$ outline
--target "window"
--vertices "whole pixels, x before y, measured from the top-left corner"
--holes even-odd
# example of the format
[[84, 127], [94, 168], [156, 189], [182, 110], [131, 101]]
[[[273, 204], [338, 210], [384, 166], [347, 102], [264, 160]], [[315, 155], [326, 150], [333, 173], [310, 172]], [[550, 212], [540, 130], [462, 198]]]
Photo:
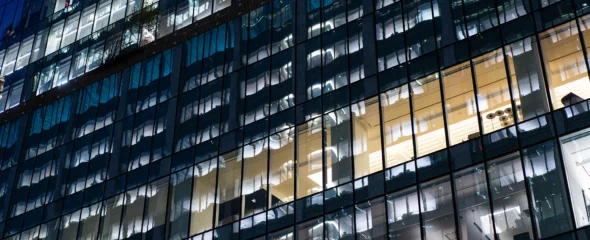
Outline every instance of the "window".
[[351, 114], [349, 108], [346, 107], [324, 115], [324, 130], [325, 136], [324, 140], [325, 168], [326, 180], [325, 187], [329, 188], [337, 186], [352, 180], [352, 172], [351, 135], [351, 124], [350, 120]]
[[527, 239], [533, 238], [531, 219], [529, 212], [529, 202], [527, 197], [522, 164], [518, 153], [514, 153], [501, 158], [490, 161], [487, 167], [487, 173], [491, 191], [491, 200], [493, 204], [495, 229], [499, 239], [511, 238], [515, 236], [520, 235]]
[[422, 220], [424, 231], [424, 235], [425, 239], [457, 239], [455, 227], [455, 219], [453, 203], [453, 195], [450, 182], [448, 177], [444, 177], [420, 184], [420, 197]]
[[79, 22], [78, 33], [76, 40], [79, 40], [91, 34], [95, 17], [95, 12], [96, 6], [97, 5], [93, 4], [92, 5], [85, 7], [85, 8], [82, 12], [82, 14]]
[[380, 118], [379, 111], [379, 97], [374, 97], [351, 105], [351, 111], [354, 115], [352, 119], [353, 127], [353, 146], [355, 179], [363, 177], [383, 169], [381, 146]]
[[[194, 214], [203, 221], [200, 226], [204, 228], [210, 228], [213, 213], [214, 187], [208, 186], [210, 190], [206, 190], [205, 195], [199, 195], [201, 197], [191, 196], [191, 192], [193, 180], [193, 168], [191, 167], [171, 174], [170, 179], [170, 189], [168, 209], [167, 238], [170, 239], [181, 239], [187, 237], [188, 226], [191, 216]], [[205, 180], [203, 186], [199, 189], [206, 189], [207, 183]], [[209, 167], [203, 164], [208, 164], [207, 161], [200, 166], [203, 167]], [[191, 204], [191, 198], [198, 200]], [[209, 222], [206, 221], [206, 215], [209, 215]], [[194, 211], [190, 208], [195, 205]], [[196, 175], [195, 178], [199, 177], [201, 175]], [[200, 199], [204, 200], [202, 204]], [[202, 209], [198, 208], [203, 205]], [[203, 216], [199, 214], [201, 212]]]
[[67, 46], [75, 41], [77, 36], [79, 21], [80, 17], [80, 13], [79, 13], [69, 16], [66, 22], [63, 33], [63, 39], [61, 44], [61, 48]]
[[80, 228], [78, 236], [81, 239], [92, 239], [96, 238], [98, 232], [100, 215], [101, 211], [102, 204], [98, 203], [93, 205], [83, 208], [81, 212], [80, 221]]
[[410, 83], [412, 100], [413, 114], [414, 132], [416, 140], [416, 146], [417, 158], [436, 151], [446, 147], [446, 143], [444, 125], [444, 118], [442, 108], [440, 89], [440, 82], [436, 73]]
[[145, 185], [128, 191], [125, 194], [125, 206], [123, 212], [123, 218], [122, 218], [120, 238], [125, 238], [129, 239], [135, 235], [140, 235], [142, 232], [142, 222], [144, 209], [144, 205], [146, 197], [146, 187]]
[[322, 50], [323, 58], [322, 56], [323, 92], [326, 93], [338, 89], [348, 84], [348, 62], [346, 38], [346, 28], [343, 27], [326, 33], [322, 37], [323, 45]]
[[[217, 207], [216, 212], [215, 226], [220, 226], [234, 221], [240, 219], [241, 193], [240, 185], [242, 173], [242, 164], [243, 158], [242, 153], [242, 149], [238, 148], [237, 150], [218, 156], [218, 175], [219, 177], [217, 185], [217, 196], [216, 203]], [[199, 196], [198, 192], [195, 191], [197, 196]]]
[[540, 34], [540, 42], [544, 58], [544, 63], [547, 74], [547, 80], [550, 88], [551, 102], [556, 110], [565, 106], [569, 106], [584, 100], [590, 98], [590, 82], [588, 78], [588, 71], [584, 59], [576, 22], [573, 21], [548, 30]]
[[536, 38], [533, 36], [518, 41], [509, 45], [505, 46], [506, 59], [508, 63], [512, 88], [516, 109], [508, 112], [508, 115], [515, 115], [519, 122], [531, 119], [549, 112], [549, 105], [547, 100], [545, 82], [542, 69]]
[[387, 207], [388, 217], [389, 233], [390, 239], [400, 240], [405, 239], [421, 239], [419, 213], [419, 206], [417, 190], [415, 188], [411, 188], [396, 192], [387, 196]]
[[342, 209], [333, 213], [327, 214], [325, 216], [325, 221], [324, 225], [325, 231], [325, 238], [328, 239], [340, 240], [341, 239], [349, 239], [354, 237], [354, 230], [353, 207]]
[[323, 237], [324, 225], [321, 217], [319, 218], [313, 219], [306, 222], [301, 223], [297, 225], [297, 235], [296, 235], [298, 240], [317, 239], [322, 239]]
[[408, 161], [414, 158], [414, 146], [412, 136], [412, 122], [410, 110], [410, 97], [408, 85], [404, 85], [381, 94], [381, 102], [383, 127], [385, 154], [385, 167], [392, 167]]
[[95, 19], [96, 19], [94, 23], [93, 32], [95, 32], [107, 26], [109, 22], [109, 18], [111, 9], [111, 0], [103, 0], [98, 3], [98, 6], [96, 10]]
[[474, 67], [477, 91], [477, 98], [483, 134], [489, 133], [510, 126], [514, 124], [511, 101], [504, 60], [504, 56], [502, 50], [498, 49], [476, 58], [472, 60]]
[[297, 154], [298, 158], [296, 163], [297, 167], [297, 199], [300, 199], [322, 191], [324, 186], [323, 182], [322, 135], [322, 118], [320, 117], [300, 125], [296, 127], [297, 135]]
[[375, 239], [379, 240], [383, 240], [387, 239], [386, 226], [387, 222], [386, 215], [386, 208], [384, 198], [379, 198], [364, 202], [356, 205], [355, 208], [356, 238], [362, 240]]
[[102, 226], [99, 236], [100, 239], [119, 239], [119, 229], [121, 228], [120, 221], [123, 208], [124, 194], [121, 194], [106, 200], [102, 202], [101, 213], [101, 221], [100, 226]]
[[478, 123], [476, 102], [473, 90], [473, 85], [470, 62], [466, 62], [442, 71], [442, 78], [444, 90], [445, 106], [445, 112], [447, 119], [447, 132], [449, 139], [449, 143], [451, 146], [479, 136], [479, 127]]
[[572, 226], [570, 212], [569, 203], [566, 199], [566, 195], [560, 157], [553, 141], [549, 141], [532, 146], [523, 150], [523, 160], [525, 164], [525, 172], [529, 185], [529, 189], [532, 199], [532, 214], [534, 218], [534, 222], [537, 226], [537, 236], [541, 238], [571, 230]]
[[487, 186], [486, 173], [482, 164], [457, 172], [453, 174], [453, 179], [455, 186], [455, 199], [458, 212], [458, 216], [461, 239], [494, 239], [494, 229], [492, 220]]
[[127, 0], [113, 0], [112, 3], [110, 19], [110, 22], [111, 24], [121, 19], [125, 16], [125, 12], [127, 4]]
[[268, 155], [268, 140], [266, 138], [244, 146], [243, 158], [244, 156], [244, 174], [242, 182], [242, 192], [243, 196], [242, 205], [242, 212], [241, 216], [244, 217], [250, 216], [261, 212], [267, 209], [268, 204], [265, 202], [268, 198], [266, 194], [268, 190], [267, 179]]
[[212, 159], [207, 161], [206, 161], [199, 164], [194, 167], [194, 177], [191, 206], [190, 207], [191, 211], [190, 228], [190, 235], [202, 232], [213, 228], [214, 207], [215, 201], [215, 189], [217, 173], [217, 159]]
[[272, 54], [274, 54], [285, 49], [292, 47], [294, 44], [294, 38], [293, 34], [294, 29], [293, 24], [293, 17], [295, 9], [294, 4], [292, 0], [274, 0], [273, 3], [272, 30], [272, 45], [271, 43]]
[[563, 161], [565, 166], [567, 179], [569, 187], [570, 196], [574, 210], [574, 214], [577, 227], [585, 226], [590, 224], [590, 207], [588, 207], [588, 203], [590, 203], [590, 176], [585, 169], [589, 166], [587, 161], [587, 157], [590, 152], [590, 140], [589, 129], [585, 129], [560, 138], [562, 152], [564, 157]]
[[168, 177], [155, 181], [147, 185], [146, 204], [145, 214], [144, 218], [142, 231], [145, 233], [145, 239], [161, 239], [165, 238], [166, 214], [166, 209], [168, 198], [168, 186], [169, 184]]
[[22, 40], [16, 63], [15, 70], [18, 70], [22, 68], [28, 64], [30, 59], [33, 45], [34, 35], [32, 35]]
[[269, 162], [270, 166], [269, 179], [269, 208], [291, 202], [294, 200], [294, 173], [295, 162], [294, 153], [295, 145], [294, 147], [295, 130], [291, 128], [270, 136], [269, 140], [270, 156]]
[[64, 21], [60, 21], [52, 26], [48, 37], [45, 53], [45, 57], [46, 56], [56, 51], [60, 48], [61, 41], [63, 36], [63, 33]]
[[403, 18], [401, 12], [401, 2], [377, 11], [375, 15], [376, 21], [377, 58], [379, 71], [383, 71], [390, 68], [406, 62], [406, 54], [404, 42], [404, 34]]

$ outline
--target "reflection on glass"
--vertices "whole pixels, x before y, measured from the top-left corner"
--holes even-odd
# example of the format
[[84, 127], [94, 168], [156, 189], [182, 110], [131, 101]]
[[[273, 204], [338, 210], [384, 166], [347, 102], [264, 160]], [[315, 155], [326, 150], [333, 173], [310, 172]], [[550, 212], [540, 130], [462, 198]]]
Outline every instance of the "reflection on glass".
[[[380, 10], [375, 13], [376, 23], [377, 56], [379, 72], [385, 70], [403, 63], [406, 61], [406, 55], [404, 43], [404, 35], [403, 20], [401, 12], [401, 3], [396, 3], [396, 4]], [[379, 0], [378, 4], [386, 2], [390, 4], [394, 2], [391, 0]]]
[[119, 239], [120, 220], [123, 207], [124, 194], [120, 194], [112, 198], [103, 201], [101, 211], [101, 223], [100, 221], [101, 230], [99, 234], [99, 239], [103, 240], [110, 239]]
[[508, 112], [516, 115], [519, 122], [539, 116], [549, 111], [549, 107], [546, 94], [545, 83], [542, 70], [537, 42], [535, 37], [529, 37], [506, 46], [505, 51], [510, 74], [510, 78], [512, 87], [513, 95], [516, 107], [516, 111]]
[[486, 175], [484, 167], [480, 165], [457, 172], [453, 174], [453, 180], [455, 184], [455, 199], [458, 212], [459, 224], [459, 231], [462, 239], [494, 239], [494, 232], [490, 208], [489, 197], [487, 190], [487, 184]]
[[440, 84], [437, 73], [415, 81], [411, 83], [411, 91], [413, 111], [414, 133], [416, 136], [416, 151], [418, 157], [437, 151], [446, 147], [446, 143], [444, 125], [444, 118], [442, 108], [440, 89]]
[[343, 108], [330, 113], [329, 113], [324, 116], [324, 129], [325, 135], [324, 144], [326, 176], [326, 188], [334, 187], [352, 180], [352, 169], [351, 142], [350, 113], [349, 108]]
[[243, 155], [244, 159], [244, 165], [242, 185], [242, 192], [243, 196], [242, 201], [242, 216], [244, 217], [265, 211], [268, 204], [266, 202], [267, 198], [266, 195], [268, 187], [267, 186], [267, 171], [268, 149], [267, 139], [263, 139], [245, 146]]
[[355, 207], [355, 212], [356, 238], [360, 240], [375, 239], [379, 240], [383, 240], [387, 239], [386, 226], [386, 209], [385, 202], [383, 197], [375, 199], [369, 201], [358, 204]]
[[523, 150], [523, 160], [525, 164], [525, 174], [529, 183], [529, 192], [532, 198], [532, 213], [537, 232], [537, 236], [542, 238], [565, 232], [572, 229], [569, 203], [566, 199], [566, 195], [562, 170], [561, 161], [558, 152], [555, 148], [553, 140], [551, 140]]
[[381, 140], [379, 108], [379, 99], [378, 96], [365, 100], [359, 102], [351, 105], [351, 111], [353, 114], [353, 146], [355, 179], [383, 170], [381, 146]]
[[319, 218], [313, 219], [306, 222], [301, 223], [297, 225], [297, 239], [300, 240], [307, 240], [309, 239], [314, 240], [318, 240], [323, 239], [323, 235], [324, 225], [321, 217]]
[[570, 22], [548, 30], [540, 34], [540, 39], [548, 81], [551, 101], [555, 109], [581, 102], [582, 100], [590, 98], [590, 82], [588, 77], [587, 68], [585, 63], [577, 27], [575, 21]]
[[407, 239], [421, 239], [419, 214], [418, 195], [415, 187], [397, 192], [387, 196], [387, 207], [388, 217], [389, 233], [390, 239], [400, 240]]
[[268, 234], [268, 240], [293, 240], [294, 238], [293, 230], [292, 227], [283, 230], [271, 233]]
[[569, 186], [570, 196], [574, 210], [574, 214], [577, 227], [585, 226], [590, 224], [590, 175], [588, 170], [590, 167], [590, 147], [590, 129], [586, 129], [560, 138], [561, 146], [568, 184]]
[[[167, 238], [172, 239], [180, 239], [187, 236], [188, 228], [188, 223], [190, 220], [190, 207], [192, 183], [193, 169], [191, 166], [190, 168], [173, 173], [170, 177], [170, 192], [168, 210], [168, 223]], [[212, 204], [213, 199], [209, 200]], [[209, 218], [212, 219], [212, 213]]]
[[325, 230], [325, 239], [331, 239], [335, 240], [346, 239], [350, 239], [354, 237], [353, 222], [353, 207], [348, 208], [344, 209], [325, 215], [325, 222], [324, 226]]
[[144, 184], [143, 186], [130, 190], [125, 193], [125, 205], [123, 213], [122, 227], [120, 235], [121, 238], [127, 238], [136, 237], [142, 233], [142, 223], [144, 207], [144, 201], [146, 197], [146, 187]]
[[194, 179], [192, 193], [190, 229], [190, 235], [208, 230], [212, 228], [212, 223], [215, 198], [215, 188], [217, 173], [217, 159], [212, 159], [196, 165], [194, 169]]
[[270, 136], [269, 141], [270, 154], [269, 191], [269, 208], [293, 201], [294, 199], [294, 137], [295, 132], [294, 129], [289, 129]]
[[[215, 222], [217, 226], [232, 222], [239, 219], [240, 213], [240, 191], [241, 193], [240, 185], [242, 170], [242, 151], [240, 148], [229, 153], [227, 153], [218, 157], [218, 177], [219, 175], [217, 186], [217, 197], [216, 202], [217, 206], [216, 213], [216, 218]], [[216, 181], [212, 178], [212, 182]]]
[[317, 118], [296, 127], [297, 135], [297, 154], [298, 158], [297, 163], [297, 200], [318, 192], [322, 191], [323, 187], [322, 141], [322, 128], [321, 123], [322, 118]]
[[382, 123], [383, 127], [385, 154], [385, 166], [390, 167], [395, 166], [408, 161], [414, 158], [412, 132], [412, 127], [410, 107], [409, 89], [407, 85], [403, 85], [403, 86], [393, 89], [381, 94]]
[[83, 208], [81, 212], [80, 221], [80, 229], [78, 235], [78, 239], [96, 239], [98, 231], [101, 205], [102, 204], [98, 203], [93, 205]]
[[145, 215], [143, 221], [143, 231], [147, 239], [160, 239], [165, 238], [166, 209], [168, 197], [168, 188], [169, 182], [167, 177], [153, 182], [147, 185], [146, 202], [146, 206]]
[[[67, 240], [76, 239], [80, 218], [81, 210], [79, 210], [72, 213], [62, 216], [61, 219], [59, 233], [59, 240]], [[124, 228], [122, 234], [126, 233], [125, 232], [125, 229]]]
[[443, 177], [420, 185], [420, 197], [422, 220], [424, 231], [425, 239], [434, 239], [438, 240], [451, 239], [457, 239], [455, 228], [455, 220], [453, 202], [453, 198], [450, 181], [448, 177]]
[[477, 110], [473, 88], [473, 84], [471, 72], [471, 67], [469, 62], [465, 62], [458, 65], [442, 71], [442, 77], [444, 90], [445, 108], [445, 113], [447, 117], [447, 131], [449, 139], [449, 143], [451, 146], [479, 136], [479, 130], [477, 114]]
[[498, 49], [476, 58], [472, 60], [475, 72], [475, 76], [477, 87], [477, 98], [482, 128], [484, 134], [510, 126], [514, 124], [511, 101], [505, 66], [503, 53], [501, 49]]
[[529, 239], [533, 238], [533, 234], [531, 224], [530, 212], [527, 195], [525, 191], [525, 185], [523, 172], [519, 154], [516, 153], [491, 161], [487, 167], [488, 178], [491, 191], [491, 198], [493, 203], [495, 231], [499, 239], [509, 239], [520, 235], [524, 239]]

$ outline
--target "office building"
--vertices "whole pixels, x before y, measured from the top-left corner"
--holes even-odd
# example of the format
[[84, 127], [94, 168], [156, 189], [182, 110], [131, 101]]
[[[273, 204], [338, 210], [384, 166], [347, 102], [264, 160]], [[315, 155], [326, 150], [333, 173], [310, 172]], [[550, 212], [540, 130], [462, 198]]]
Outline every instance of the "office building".
[[193, 239], [388, 239], [469, 240], [590, 239], [590, 5], [590, 0], [241, 0], [0, 0], [1, 23], [0, 62], [0, 234], [3, 239]]

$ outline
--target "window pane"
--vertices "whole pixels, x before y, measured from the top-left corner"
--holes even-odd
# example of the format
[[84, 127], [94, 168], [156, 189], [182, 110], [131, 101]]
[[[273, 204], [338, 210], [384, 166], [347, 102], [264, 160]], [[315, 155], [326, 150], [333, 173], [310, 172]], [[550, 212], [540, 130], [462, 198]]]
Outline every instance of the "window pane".
[[297, 154], [298, 158], [297, 163], [297, 200], [318, 192], [322, 191], [323, 187], [323, 175], [322, 142], [322, 118], [317, 118], [296, 127], [297, 133]]
[[293, 46], [294, 42], [294, 38], [293, 33], [294, 29], [293, 24], [293, 14], [295, 10], [295, 1], [289, 0], [274, 0], [273, 3], [272, 33], [272, 45], [271, 49], [273, 54]]
[[564, 164], [570, 192], [570, 196], [574, 210], [574, 214], [577, 227], [588, 225], [590, 223], [588, 218], [590, 215], [590, 177], [587, 173], [586, 168], [590, 166], [587, 160], [590, 153], [590, 137], [589, 133], [590, 129], [586, 129], [560, 138]]
[[542, 238], [550, 236], [571, 230], [572, 226], [569, 206], [569, 202], [566, 199], [564, 180], [561, 163], [558, 152], [555, 148], [553, 140], [527, 148], [523, 150], [523, 160], [525, 163], [525, 171], [527, 179], [529, 183], [529, 190], [532, 197], [534, 223], [537, 225], [538, 236]]
[[124, 207], [122, 226], [120, 237], [123, 238], [129, 238], [133, 237], [142, 233], [142, 223], [144, 208], [144, 203], [146, 196], [146, 185], [127, 191], [125, 194], [125, 209]]
[[477, 98], [482, 127], [484, 134], [492, 132], [514, 124], [513, 118], [507, 109], [512, 108], [511, 101], [504, 60], [504, 56], [501, 49], [490, 52], [485, 55], [472, 60], [475, 70], [477, 89]]
[[449, 139], [449, 143], [451, 146], [479, 136], [479, 128], [477, 114], [477, 109], [473, 89], [473, 85], [470, 62], [465, 62], [453, 67], [442, 71], [442, 77], [444, 89], [445, 107], [445, 113], [447, 117], [447, 131]]
[[324, 230], [322, 218], [318, 218], [305, 222], [301, 223], [297, 225], [297, 239], [299, 240], [318, 239], [322, 239], [323, 237], [323, 228]]
[[101, 210], [101, 205], [102, 204], [98, 203], [82, 209], [80, 223], [80, 231], [78, 239], [97, 239], [99, 223], [100, 216]]
[[166, 209], [168, 197], [168, 186], [169, 184], [168, 177], [158, 180], [147, 185], [146, 204], [146, 210], [144, 219], [143, 224], [143, 230], [146, 239], [161, 239], [165, 238]]
[[517, 236], [523, 236], [523, 239], [531, 239], [533, 235], [531, 223], [530, 212], [527, 195], [525, 189], [524, 178], [520, 156], [516, 153], [489, 162], [487, 169], [488, 177], [490, 186], [494, 212], [494, 220], [496, 233], [499, 239], [508, 239]]
[[[172, 174], [171, 176], [170, 197], [168, 211], [168, 239], [180, 239], [186, 237], [188, 231], [189, 213], [191, 206], [190, 202], [191, 194], [193, 170], [192, 167]], [[212, 196], [209, 204], [213, 203]], [[210, 220], [212, 217], [212, 213], [209, 218]]]
[[[240, 148], [231, 152], [218, 157], [218, 175], [221, 176], [218, 180], [217, 193], [217, 198], [216, 202], [217, 206], [216, 213], [216, 226], [218, 226], [232, 222], [239, 219], [240, 213], [240, 190], [242, 167], [242, 149]], [[196, 195], [199, 196], [198, 192]]]
[[212, 159], [198, 164], [194, 169], [194, 178], [192, 198], [191, 208], [190, 231], [190, 235], [208, 230], [213, 227], [212, 223], [215, 197], [215, 188], [217, 172], [217, 159]]
[[[507, 58], [514, 99], [516, 107], [516, 116], [519, 122], [536, 117], [548, 112], [549, 108], [546, 94], [545, 83], [542, 70], [537, 42], [535, 37], [529, 37], [516, 42], [505, 47], [505, 51]], [[508, 113], [514, 114], [515, 110]]]
[[406, 62], [406, 55], [404, 43], [404, 35], [403, 20], [401, 12], [401, 2], [400, 2], [377, 11], [375, 15], [376, 21], [377, 57], [379, 72]]
[[322, 39], [322, 53], [324, 56], [322, 57], [323, 91], [325, 93], [329, 92], [347, 85], [348, 83], [348, 62], [346, 38], [346, 28], [343, 27], [323, 34]]
[[381, 94], [381, 100], [383, 128], [385, 152], [385, 167], [392, 167], [404, 163], [414, 158], [414, 148], [412, 136], [412, 125], [410, 111], [410, 102], [408, 85], [403, 85], [403, 86], [393, 89]]
[[381, 148], [380, 118], [379, 113], [379, 97], [374, 97], [351, 105], [351, 112], [354, 114], [353, 119], [353, 146], [355, 179], [365, 176], [383, 169]]
[[121, 227], [120, 223], [123, 206], [124, 194], [121, 194], [106, 200], [102, 203], [101, 216], [101, 229], [99, 239], [105, 240], [108, 239], [119, 239], [119, 230]]
[[416, 151], [418, 157], [437, 151], [446, 147], [443, 113], [442, 108], [440, 90], [440, 83], [437, 74], [431, 75], [411, 83], [411, 89], [414, 123], [414, 132], [416, 136]]
[[573, 21], [566, 24], [548, 30], [540, 34], [541, 47], [543, 52], [545, 68], [547, 72], [548, 81], [550, 90], [551, 100], [555, 109], [574, 104], [586, 99], [590, 98], [590, 82], [588, 78], [587, 68], [584, 59], [576, 22]]
[[487, 183], [486, 176], [483, 165], [478, 166], [466, 169], [453, 174], [453, 178], [455, 185], [455, 199], [458, 210], [459, 224], [459, 231], [461, 235], [461, 239], [494, 239], [494, 232], [487, 189]]
[[324, 115], [324, 127], [325, 137], [324, 141], [325, 145], [326, 183], [326, 188], [334, 187], [352, 180], [352, 166], [351, 145], [350, 112], [349, 108], [343, 108]]
[[263, 139], [245, 146], [243, 155], [244, 159], [244, 174], [242, 184], [243, 197], [242, 204], [242, 216], [244, 217], [259, 213], [267, 209], [268, 204], [266, 203], [267, 184], [268, 151], [268, 139]]
[[65, 215], [61, 218], [59, 235], [59, 239], [62, 240], [67, 240], [76, 239], [79, 224], [80, 220], [80, 215], [81, 211], [79, 210], [69, 214]]
[[400, 240], [407, 239], [421, 239], [418, 196], [416, 188], [412, 188], [397, 192], [387, 196], [387, 207], [388, 217], [389, 233], [390, 239]]
[[344, 239], [352, 239], [354, 230], [353, 219], [353, 208], [349, 207], [330, 214], [326, 214], [325, 219], [325, 226], [324, 224], [325, 232], [325, 239], [337, 240]]
[[457, 239], [455, 227], [455, 220], [453, 202], [453, 198], [450, 181], [448, 177], [443, 177], [420, 185], [420, 197], [422, 220], [423, 222], [425, 239]]
[[371, 239], [383, 240], [387, 238], [386, 228], [386, 210], [384, 198], [378, 198], [357, 205], [355, 206], [356, 210], [355, 218], [356, 228], [356, 238], [360, 240]]
[[293, 201], [294, 199], [294, 144], [295, 132], [293, 128], [281, 132], [277, 134], [270, 136], [269, 141], [270, 154], [269, 193], [269, 208]]

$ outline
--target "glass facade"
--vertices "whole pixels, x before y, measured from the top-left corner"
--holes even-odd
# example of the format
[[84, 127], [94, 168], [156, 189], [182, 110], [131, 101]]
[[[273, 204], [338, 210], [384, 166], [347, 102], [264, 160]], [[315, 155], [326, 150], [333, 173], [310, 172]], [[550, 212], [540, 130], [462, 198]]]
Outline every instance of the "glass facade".
[[[4, 239], [361, 239], [482, 239], [590, 239], [590, 176], [585, 166], [590, 166], [590, 54], [590, 1], [488, 0], [471, 1], [425, 0], [390, 1], [276, 0], [255, 5], [235, 18], [223, 21], [184, 42], [141, 55], [141, 61], [124, 63], [123, 70], [104, 76], [85, 75], [83, 87], [28, 110], [25, 106], [45, 92], [59, 93], [61, 86], [106, 62], [111, 42], [139, 48], [180, 28], [200, 28], [204, 18], [224, 8], [235, 11], [244, 6], [223, 1], [139, 1], [109, 0], [95, 1], [45, 0], [39, 5], [24, 5], [42, 12], [50, 7], [61, 14], [41, 31], [4, 46], [2, 72], [6, 79], [0, 104], [24, 111], [0, 126], [0, 236]], [[129, 25], [124, 21], [158, 6], [158, 19], [152, 24]], [[102, 36], [94, 28], [119, 30]], [[24, 3], [0, 1], [0, 6], [19, 6]], [[20, 61], [36, 54], [38, 61]], [[17, 75], [24, 79], [19, 83], [9, 81]], [[25, 71], [3, 71], [21, 66]]]
[[1, 0], [0, 5], [0, 32], [5, 33], [0, 36], [0, 77], [4, 77], [3, 88], [0, 97], [8, 100], [0, 101], [0, 112], [10, 109], [36, 95], [40, 95], [53, 88], [57, 88], [94, 69], [103, 64], [115, 61], [115, 57], [146, 45], [230, 6], [233, 0], [210, 0], [206, 1], [190, 0]]

